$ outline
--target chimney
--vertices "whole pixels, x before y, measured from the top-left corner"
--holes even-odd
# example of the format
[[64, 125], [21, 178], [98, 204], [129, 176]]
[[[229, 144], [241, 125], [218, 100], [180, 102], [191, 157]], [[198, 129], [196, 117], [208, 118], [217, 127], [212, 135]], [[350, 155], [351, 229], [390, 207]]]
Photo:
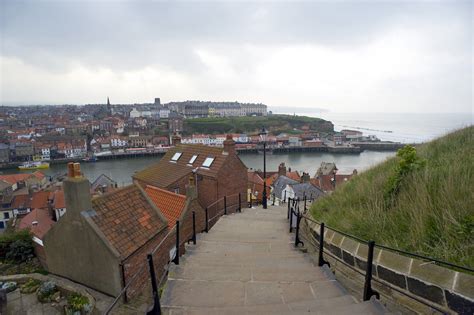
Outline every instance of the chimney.
[[236, 155], [235, 142], [232, 138], [232, 136], [231, 134], [227, 134], [226, 136], [226, 140], [223, 143], [224, 147], [223, 154], [228, 155]]
[[305, 183], [310, 182], [310, 177], [309, 173], [306, 173], [304, 171], [301, 177], [301, 183]]
[[289, 167], [288, 170], [288, 172], [291, 172], [291, 167]]
[[82, 176], [79, 163], [74, 163], [70, 162], [72, 163], [68, 163], [68, 174], [67, 178], [63, 182], [63, 186], [66, 206], [67, 210], [66, 215], [70, 216], [75, 217], [79, 216], [82, 211], [92, 210], [91, 196], [90, 189], [90, 183], [86, 178]]
[[181, 136], [180, 138], [179, 134], [175, 133], [172, 138], [172, 144], [175, 146], [179, 145], [180, 143], [181, 145]]
[[354, 175], [354, 176], [358, 174], [358, 173], [357, 169], [354, 169], [352, 174]]
[[193, 172], [189, 177], [188, 181], [188, 185], [186, 187], [186, 197], [188, 200], [192, 200], [197, 199], [198, 194], [197, 193], [196, 179], [195, 176], [197, 176], [195, 172]]
[[282, 176], [286, 176], [286, 167], [284, 162], [280, 163], [278, 170], [278, 175], [280, 176], [284, 175]]

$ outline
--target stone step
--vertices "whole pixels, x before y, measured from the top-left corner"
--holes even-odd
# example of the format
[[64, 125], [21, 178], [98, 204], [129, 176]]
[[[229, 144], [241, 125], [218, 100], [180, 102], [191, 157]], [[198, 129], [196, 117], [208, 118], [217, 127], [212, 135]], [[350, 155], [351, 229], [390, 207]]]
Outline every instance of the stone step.
[[309, 255], [305, 255], [302, 251], [294, 248], [293, 235], [288, 233], [288, 223], [286, 219], [286, 207], [272, 207], [268, 210], [256, 209], [247, 209], [242, 213], [233, 214], [221, 217], [208, 233], [198, 234], [197, 245], [186, 245], [186, 254], [180, 258], [180, 265], [171, 265], [168, 278], [160, 303], [167, 314], [327, 314], [383, 314], [384, 308], [376, 301], [358, 303], [337, 281], [327, 266], [319, 267], [315, 266]]
[[376, 315], [385, 314], [384, 308], [377, 300], [366, 301], [366, 302], [346, 304], [342, 303], [333, 303], [322, 305], [316, 301], [307, 301], [295, 303], [291, 303], [288, 305], [292, 313], [301, 314], [317, 314], [321, 315], [332, 314], [359, 314]]
[[[352, 297], [348, 295], [338, 297], [325, 299], [326, 300], [316, 300], [297, 302], [299, 303], [281, 304], [253, 305], [247, 306], [219, 307], [212, 308], [206, 307], [181, 307], [165, 308], [163, 313], [172, 315], [183, 314], [242, 314], [306, 314], [311, 313], [305, 309], [317, 308], [322, 309], [330, 309], [331, 307], [338, 306], [354, 305], [355, 302]], [[307, 308], [303, 306], [307, 304]], [[331, 314], [330, 312], [326, 314]]]
[[248, 282], [240, 281], [231, 281], [227, 280], [223, 281], [214, 280], [210, 281], [200, 280], [179, 280], [169, 278], [161, 300], [162, 306], [197, 307], [220, 307], [277, 304], [326, 299], [346, 295], [346, 291], [335, 281], [315, 282], [278, 282], [252, 281]]

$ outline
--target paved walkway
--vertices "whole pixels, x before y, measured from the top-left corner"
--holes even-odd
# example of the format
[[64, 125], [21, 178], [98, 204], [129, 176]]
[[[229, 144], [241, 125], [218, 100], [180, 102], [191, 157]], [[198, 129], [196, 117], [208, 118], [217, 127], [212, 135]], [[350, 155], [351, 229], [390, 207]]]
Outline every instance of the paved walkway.
[[286, 219], [286, 207], [270, 206], [268, 210], [258, 209], [244, 209], [243, 213], [222, 217], [208, 234], [200, 234], [197, 245], [188, 246], [179, 266], [172, 266], [161, 302], [165, 313], [172, 314], [329, 314], [383, 314], [384, 310], [377, 301], [358, 302], [344, 290], [334, 278], [328, 269], [314, 266], [307, 256], [293, 247], [292, 236], [288, 232], [288, 225]]

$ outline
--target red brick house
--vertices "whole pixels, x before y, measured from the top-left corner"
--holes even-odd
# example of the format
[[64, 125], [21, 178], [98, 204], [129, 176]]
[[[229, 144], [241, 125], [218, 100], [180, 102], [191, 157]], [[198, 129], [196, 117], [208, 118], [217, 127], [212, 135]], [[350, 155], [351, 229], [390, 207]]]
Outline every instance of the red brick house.
[[246, 194], [247, 182], [247, 168], [236, 154], [235, 143], [232, 139], [231, 135], [227, 135], [223, 148], [200, 145], [185, 145], [180, 143], [180, 137], [174, 139], [175, 147], [171, 148], [163, 158], [157, 163], [143, 170], [136, 173], [133, 177], [134, 181], [138, 183], [144, 188], [149, 185], [164, 189], [175, 193], [184, 194], [186, 184], [191, 174], [195, 177], [199, 200], [202, 206], [206, 207], [217, 200], [225, 196], [234, 195], [240, 192], [243, 198]]

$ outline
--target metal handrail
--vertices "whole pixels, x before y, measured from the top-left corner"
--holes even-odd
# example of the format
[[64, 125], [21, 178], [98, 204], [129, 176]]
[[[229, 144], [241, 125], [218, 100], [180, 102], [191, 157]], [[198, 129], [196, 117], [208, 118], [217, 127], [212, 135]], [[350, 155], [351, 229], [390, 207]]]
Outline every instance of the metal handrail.
[[[422, 299], [417, 297], [417, 296], [409, 294], [400, 289], [399, 289], [392, 285], [388, 283], [377, 278], [372, 278], [372, 280], [382, 285], [388, 286], [389, 288], [394, 290], [406, 296], [415, 300], [420, 303], [425, 305], [438, 311], [444, 314], [445, 310], [442, 309], [432, 305]], [[363, 276], [365, 276], [365, 274], [353, 266], [349, 264], [329, 251], [325, 250], [324, 251], [325, 254], [342, 263], [348, 267], [355, 272]]]
[[[434, 262], [440, 265], [448, 266], [452, 268], [455, 268], [474, 273], [474, 269], [469, 267], [461, 266], [451, 263], [437, 259], [425, 256], [418, 254], [405, 251], [397, 249], [387, 246], [383, 245], [375, 244], [375, 248], [376, 247], [388, 250], [402, 254], [407, 255], [418, 258], [428, 261]], [[332, 227], [326, 225], [325, 227], [343, 235], [351, 238], [363, 243], [367, 244], [368, 241], [353, 235], [344, 232]], [[322, 224], [318, 221], [305, 215], [302, 216], [308, 220], [317, 224]]]
[[[207, 209], [216, 205], [220, 202], [224, 201], [224, 209], [218, 212], [215, 216], [210, 219], [206, 220], [207, 225], [210, 221], [214, 220], [219, 216], [227, 212], [225, 210], [237, 206], [236, 211], [241, 211], [242, 205], [247, 203], [242, 203], [241, 197], [241, 193], [236, 193], [219, 199], [209, 205], [206, 209], [206, 217], [207, 215]], [[128, 283], [124, 287], [119, 294], [115, 297], [113, 301], [107, 308], [104, 314], [109, 314], [129, 288], [133, 284], [137, 278], [144, 270], [147, 265], [148, 264], [144, 263], [137, 272], [133, 275]], [[161, 240], [157, 246], [148, 254], [149, 263], [149, 267], [153, 265], [153, 256], [162, 246], [167, 239], [175, 232], [177, 239], [177, 244], [179, 241], [179, 234], [178, 227], [179, 221], [177, 221], [175, 226], [173, 226]], [[167, 275], [169, 270], [169, 265], [173, 262], [172, 260], [163, 266], [165, 270], [158, 281], [158, 285], [156, 285], [156, 279], [152, 279], [152, 286], [161, 287], [162, 284]], [[238, 201], [231, 204], [227, 204], [225, 200], [234, 196], [239, 196]], [[158, 310], [159, 308], [159, 297], [155, 299], [155, 303], [158, 303]], [[193, 227], [195, 223], [194, 221], [195, 219], [193, 215]], [[176, 255], [180, 255], [178, 251]], [[150, 270], [150, 273], [155, 273]]]
[[134, 282], [134, 281], [143, 270], [146, 266], [146, 263], [144, 263], [139, 270], [134, 274], [130, 280], [124, 287], [121, 291], [115, 298], [114, 300], [104, 312], [105, 315], [107, 315], [111, 312], [114, 307], [122, 297], [123, 295]]
[[177, 225], [173, 226], [173, 228], [169, 230], [169, 231], [156, 247], [151, 251], [151, 254], [153, 254], [161, 247], [164, 242], [169, 236], [169, 235], [176, 230], [176, 226]]

